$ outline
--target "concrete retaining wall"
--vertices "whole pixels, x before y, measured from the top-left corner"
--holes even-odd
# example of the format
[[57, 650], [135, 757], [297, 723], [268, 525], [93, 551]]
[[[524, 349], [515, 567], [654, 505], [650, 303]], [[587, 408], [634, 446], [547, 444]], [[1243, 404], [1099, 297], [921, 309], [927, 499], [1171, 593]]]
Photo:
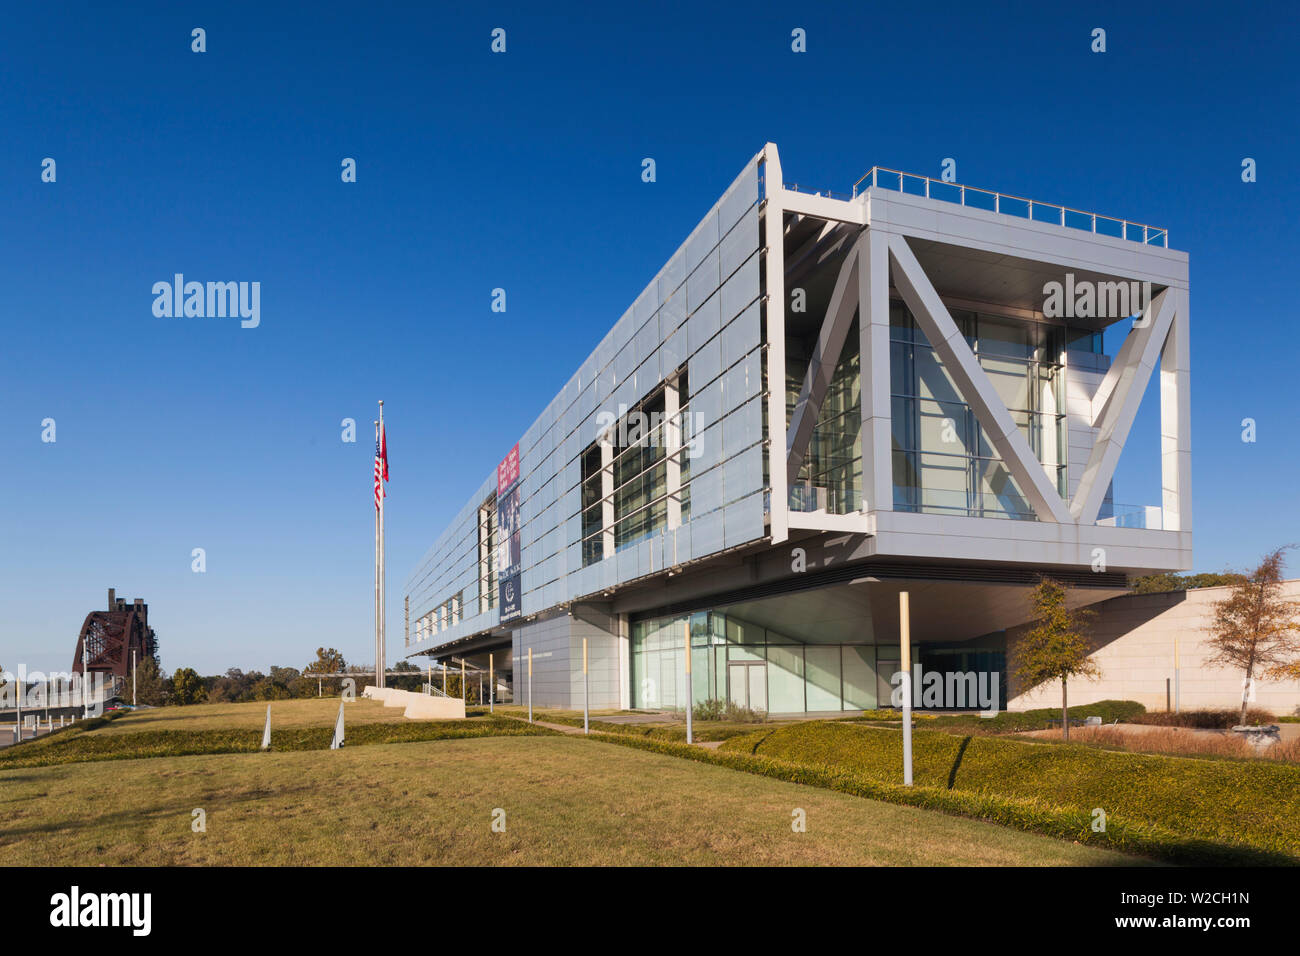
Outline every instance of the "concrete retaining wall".
[[385, 707], [403, 708], [403, 715], [407, 718], [444, 720], [465, 718], [465, 706], [462, 700], [418, 693], [392, 688], [378, 688], [367, 684], [362, 693], [363, 698], [381, 701]]
[[[1099, 613], [1092, 629], [1093, 658], [1102, 674], [1098, 681], [1078, 679], [1069, 682], [1069, 700], [1072, 705], [1107, 699], [1136, 700], [1152, 711], [1166, 709], [1166, 680], [1174, 678], [1174, 650], [1177, 637], [1181, 680], [1181, 709], [1229, 709], [1240, 706], [1243, 674], [1239, 669], [1215, 667], [1208, 662], [1214, 653], [1207, 640], [1215, 603], [1228, 595], [1228, 588], [1204, 588], [1182, 592], [1118, 597], [1094, 606]], [[1259, 679], [1251, 705], [1283, 716], [1300, 712], [1300, 680], [1271, 681]], [[1022, 693], [1013, 680], [1009, 692], [1009, 710], [1061, 706], [1060, 682], [1052, 682]], [[1022, 627], [1008, 631], [1008, 670], [1015, 673], [1014, 642]], [[1284, 582], [1283, 595], [1290, 600], [1300, 599], [1300, 579]]]

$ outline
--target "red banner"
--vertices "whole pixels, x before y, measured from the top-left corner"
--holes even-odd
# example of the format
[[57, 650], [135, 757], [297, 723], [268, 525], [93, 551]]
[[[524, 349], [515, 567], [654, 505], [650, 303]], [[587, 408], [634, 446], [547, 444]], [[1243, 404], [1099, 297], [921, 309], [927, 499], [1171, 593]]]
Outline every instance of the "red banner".
[[498, 496], [502, 495], [508, 488], [519, 479], [519, 448], [517, 443], [507, 456], [498, 466], [497, 472], [498, 488]]

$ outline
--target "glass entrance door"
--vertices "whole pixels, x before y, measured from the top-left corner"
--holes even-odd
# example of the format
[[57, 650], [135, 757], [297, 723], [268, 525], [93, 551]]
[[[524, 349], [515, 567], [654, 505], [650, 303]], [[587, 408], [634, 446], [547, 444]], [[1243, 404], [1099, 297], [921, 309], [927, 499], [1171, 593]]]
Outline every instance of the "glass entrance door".
[[767, 712], [766, 677], [766, 665], [762, 663], [749, 663], [748, 668], [748, 707], [755, 711]]
[[762, 661], [731, 661], [728, 665], [728, 698], [735, 706], [748, 708], [752, 710], [767, 711], [766, 676], [766, 664]]

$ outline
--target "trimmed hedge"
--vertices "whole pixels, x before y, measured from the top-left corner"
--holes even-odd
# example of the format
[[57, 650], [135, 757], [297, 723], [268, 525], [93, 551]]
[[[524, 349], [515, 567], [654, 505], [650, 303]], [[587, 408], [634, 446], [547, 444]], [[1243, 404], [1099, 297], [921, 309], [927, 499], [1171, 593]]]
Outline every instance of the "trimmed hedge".
[[[866, 710], [852, 716], [846, 716], [842, 719], [855, 722], [891, 722], [901, 724], [902, 715], [900, 710], [888, 708]], [[918, 721], [927, 721], [937, 719], [939, 715], [922, 711], [914, 710], [912, 715], [914, 723]]]
[[[992, 717], [983, 717], [973, 714], [935, 714], [913, 711], [915, 721], [927, 720], [927, 728], [975, 734], [1024, 732], [1047, 729], [1054, 721], [1059, 725], [1062, 710], [1058, 707], [1012, 712], [1000, 712]], [[1135, 701], [1103, 700], [1096, 703], [1069, 707], [1070, 718], [1100, 717], [1104, 723], [1131, 721], [1136, 717], [1146, 712], [1143, 705]], [[870, 716], [844, 718], [854, 722], [879, 723], [881, 711], [872, 711]], [[901, 714], [893, 711], [892, 723], [901, 724]]]
[[[239, 730], [177, 731], [147, 731], [109, 735], [85, 733], [60, 738], [48, 737], [0, 751], [0, 768], [47, 766], [89, 761], [253, 752], [260, 750], [262, 730]], [[534, 736], [555, 735], [555, 731], [502, 717], [435, 722], [379, 723], [357, 725], [346, 729], [346, 746], [503, 736]], [[276, 751], [327, 750], [333, 734], [332, 726], [273, 730], [271, 750]], [[86, 723], [86, 731], [94, 730], [94, 721]]]
[[[1139, 715], [1131, 720], [1134, 724], [1201, 729], [1230, 729], [1238, 724], [1240, 717], [1240, 709], [1197, 709], [1178, 712], [1155, 712]], [[1249, 727], [1276, 723], [1277, 719], [1271, 712], [1255, 709], [1248, 709], [1245, 722]]]
[[[1290, 863], [1300, 862], [1300, 767], [1273, 761], [1222, 761], [1108, 751], [1087, 747], [918, 730], [913, 733], [914, 781], [922, 787], [973, 797], [1028, 801], [1069, 814], [1089, 814], [1098, 806], [1106, 812], [1109, 830], [1116, 820], [1153, 827], [1185, 838], [1283, 856]], [[892, 784], [901, 778], [902, 736], [900, 731], [827, 722], [811, 722], [731, 739], [721, 749], [836, 772], [846, 772], [880, 784]]]

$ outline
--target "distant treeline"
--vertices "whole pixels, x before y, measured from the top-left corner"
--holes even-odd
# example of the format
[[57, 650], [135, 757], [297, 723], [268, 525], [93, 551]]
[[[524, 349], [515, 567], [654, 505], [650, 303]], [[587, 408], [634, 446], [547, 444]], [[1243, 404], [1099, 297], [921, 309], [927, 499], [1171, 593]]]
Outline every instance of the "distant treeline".
[[1245, 575], [1230, 572], [1222, 573], [1202, 573], [1187, 575], [1168, 573], [1153, 574], [1135, 578], [1132, 583], [1133, 592], [1139, 594], [1152, 594], [1203, 588], [1229, 586], [1239, 583], [1245, 579]]
[[[354, 674], [355, 692], [359, 694], [365, 685], [374, 682], [373, 670], [348, 665], [341, 654], [333, 648], [317, 648], [317, 659], [302, 668], [271, 666], [269, 673], [231, 668], [221, 675], [201, 676], [192, 668], [179, 668], [168, 675], [155, 656], [140, 663], [136, 676], [136, 699], [139, 704], [154, 706], [277, 700], [340, 695], [347, 677], [324, 677], [325, 674]], [[400, 689], [419, 690], [423, 679], [423, 673], [411, 663], [402, 660], [390, 669], [397, 671], [410, 671], [410, 676], [389, 676], [387, 684]]]

